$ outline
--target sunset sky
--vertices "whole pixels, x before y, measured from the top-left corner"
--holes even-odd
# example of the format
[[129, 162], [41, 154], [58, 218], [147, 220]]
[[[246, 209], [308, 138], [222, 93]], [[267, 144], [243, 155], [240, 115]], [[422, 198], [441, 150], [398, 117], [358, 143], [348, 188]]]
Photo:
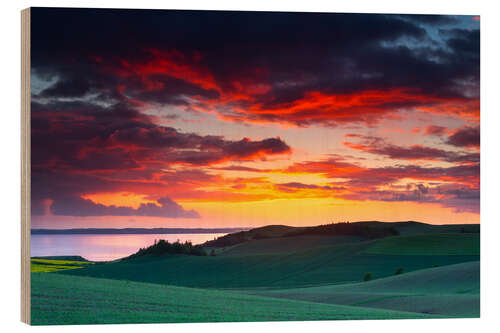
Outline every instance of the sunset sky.
[[33, 8], [32, 13], [31, 128], [32, 228], [133, 227], [248, 227], [272, 224], [314, 225], [346, 220], [417, 221], [432, 223], [479, 223], [480, 175], [479, 16], [395, 15], [121, 10], [54, 9]]

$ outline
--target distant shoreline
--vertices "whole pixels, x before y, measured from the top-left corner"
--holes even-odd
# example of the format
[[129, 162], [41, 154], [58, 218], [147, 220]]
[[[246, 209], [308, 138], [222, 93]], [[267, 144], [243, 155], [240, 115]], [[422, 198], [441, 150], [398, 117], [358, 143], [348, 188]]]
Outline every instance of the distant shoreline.
[[31, 229], [31, 235], [58, 235], [81, 234], [200, 234], [223, 233], [230, 233], [248, 230], [252, 228], [124, 228], [120, 229], [112, 228], [80, 228], [76, 229]]

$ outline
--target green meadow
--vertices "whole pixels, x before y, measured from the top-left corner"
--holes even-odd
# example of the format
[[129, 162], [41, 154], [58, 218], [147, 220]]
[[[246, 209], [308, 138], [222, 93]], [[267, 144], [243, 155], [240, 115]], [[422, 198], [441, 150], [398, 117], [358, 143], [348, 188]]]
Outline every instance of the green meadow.
[[448, 316], [471, 317], [478, 317], [480, 308], [479, 291], [479, 261], [474, 261], [434, 268], [430, 268], [370, 281], [336, 285], [278, 290], [269, 290], [253, 292], [255, 294], [279, 298], [300, 300], [328, 304], [337, 304], [384, 309], [395, 309], [402, 311]]
[[31, 272], [53, 272], [66, 270], [77, 269], [85, 267], [89, 265], [93, 265], [94, 263], [88, 261], [80, 260], [73, 260], [59, 259], [45, 258], [41, 259], [37, 258], [31, 258]]
[[71, 324], [106, 323], [239, 321], [310, 320], [427, 318], [479, 317], [479, 230], [453, 226], [434, 226], [413, 223], [392, 224], [391, 228], [397, 229], [400, 235], [379, 232], [377, 223], [365, 222], [378, 237], [371, 239], [363, 226], [363, 237], [348, 230], [338, 229], [324, 235], [316, 234], [316, 230], [308, 230], [274, 226], [228, 236], [217, 243], [209, 242], [205, 245], [207, 256], [181, 254], [143, 255], [105, 263], [97, 263], [59, 258], [32, 259], [32, 324]]
[[103, 279], [46, 273], [33, 273], [32, 302], [32, 324], [82, 324], [176, 322], [258, 321], [308, 320], [414, 318], [432, 318], [433, 316], [406, 312], [327, 304], [249, 295], [217, 290], [189, 288], [167, 285], [132, 282], [124, 280]]

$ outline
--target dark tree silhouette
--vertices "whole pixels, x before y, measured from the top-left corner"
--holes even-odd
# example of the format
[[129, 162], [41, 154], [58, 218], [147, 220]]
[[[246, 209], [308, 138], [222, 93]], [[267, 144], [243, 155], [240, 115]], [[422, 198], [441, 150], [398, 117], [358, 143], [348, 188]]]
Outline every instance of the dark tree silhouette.
[[146, 248], [141, 248], [134, 254], [128, 257], [129, 259], [138, 257], [146, 255], [153, 255], [176, 254], [180, 254], [202, 256], [207, 255], [202, 246], [198, 245], [192, 245], [192, 243], [187, 241], [182, 244], [178, 239], [175, 243], [170, 243], [164, 240], [155, 240], [154, 244]]

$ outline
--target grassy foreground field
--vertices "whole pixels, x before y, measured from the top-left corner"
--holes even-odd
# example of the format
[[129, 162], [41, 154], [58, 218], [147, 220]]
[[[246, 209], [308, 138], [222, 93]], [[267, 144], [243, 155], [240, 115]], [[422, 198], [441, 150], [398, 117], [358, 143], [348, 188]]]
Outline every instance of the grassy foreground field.
[[227, 291], [188, 288], [126, 281], [71, 276], [49, 273], [32, 273], [32, 325], [55, 324], [85, 324], [193, 322], [248, 321], [321, 320], [433, 318], [437, 316], [396, 311], [309, 302], [239, 294]]

